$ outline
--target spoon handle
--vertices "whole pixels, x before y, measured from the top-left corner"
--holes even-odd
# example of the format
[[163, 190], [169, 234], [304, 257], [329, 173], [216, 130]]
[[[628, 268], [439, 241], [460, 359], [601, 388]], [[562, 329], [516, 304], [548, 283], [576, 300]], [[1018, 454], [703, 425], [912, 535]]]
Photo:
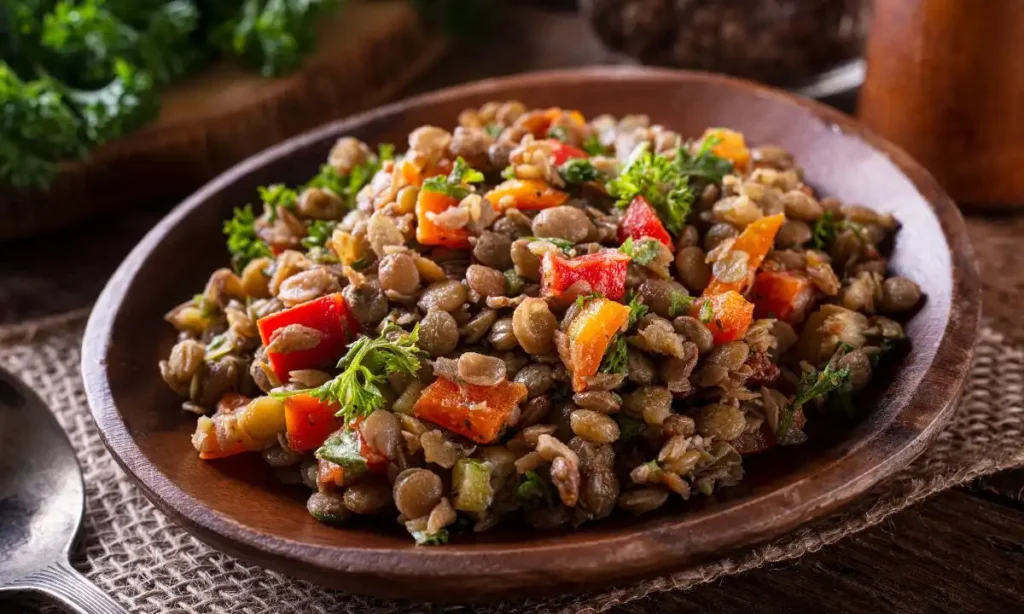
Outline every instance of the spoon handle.
[[57, 601], [76, 614], [129, 614], [126, 610], [81, 574], [64, 561], [58, 561], [21, 579], [16, 583], [24, 590], [43, 594]]

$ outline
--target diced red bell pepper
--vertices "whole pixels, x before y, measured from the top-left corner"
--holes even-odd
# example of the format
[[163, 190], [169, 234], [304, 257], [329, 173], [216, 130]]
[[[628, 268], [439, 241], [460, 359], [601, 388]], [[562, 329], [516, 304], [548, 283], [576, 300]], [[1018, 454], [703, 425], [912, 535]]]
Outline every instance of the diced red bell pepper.
[[726, 282], [713, 277], [703, 293], [706, 296], [718, 294], [731, 290], [741, 293], [749, 286], [755, 273], [774, 244], [775, 236], [785, 220], [784, 214], [777, 214], [771, 216], [763, 217], [749, 224], [736, 239], [724, 257], [728, 258], [736, 252], [745, 252], [747, 256], [746, 272], [744, 276], [736, 281]]
[[417, 222], [416, 235], [417, 241], [423, 245], [443, 246], [455, 249], [466, 249], [470, 247], [469, 232], [466, 228], [447, 228], [434, 222], [429, 214], [439, 214], [459, 204], [459, 200], [444, 193], [425, 190], [420, 190], [417, 198], [416, 207]]
[[583, 158], [589, 157], [587, 153], [581, 149], [572, 145], [563, 142], [556, 139], [548, 139], [547, 142], [551, 145], [553, 162], [556, 166], [560, 166], [570, 159]]
[[415, 416], [483, 444], [491, 443], [499, 436], [514, 408], [526, 398], [527, 390], [524, 384], [503, 380], [494, 386], [460, 385], [447, 379], [439, 377], [425, 389], [413, 409]]
[[285, 421], [289, 447], [298, 452], [302, 452], [319, 448], [330, 435], [344, 425], [344, 421], [335, 415], [339, 409], [338, 405], [322, 401], [307, 394], [296, 394], [285, 398]]
[[712, 333], [716, 344], [721, 344], [740, 339], [745, 335], [753, 319], [754, 305], [746, 300], [743, 296], [734, 291], [728, 291], [721, 294], [701, 298], [693, 303], [691, 315], [701, 320]]
[[668, 247], [670, 251], [674, 251], [674, 246], [670, 235], [660, 220], [655, 209], [642, 195], [637, 195], [631, 202], [620, 221], [617, 232], [617, 237], [620, 242], [624, 242], [627, 238], [631, 238], [635, 241], [645, 238], [652, 238], [657, 240]]
[[346, 303], [341, 293], [334, 293], [264, 317], [258, 320], [257, 324], [263, 345], [268, 345], [274, 332], [286, 326], [297, 324], [317, 330], [321, 337], [319, 343], [312, 348], [287, 352], [267, 352], [267, 357], [275, 373], [281, 382], [288, 382], [290, 371], [315, 368], [332, 365], [343, 355], [345, 346], [358, 334], [359, 326], [349, 313]]
[[793, 325], [802, 322], [814, 298], [814, 286], [805, 273], [797, 271], [777, 271], [761, 270], [757, 274], [749, 296], [755, 307], [755, 317], [760, 318], [777, 318]]
[[548, 296], [559, 296], [575, 283], [581, 281], [587, 282], [590, 286], [590, 292], [599, 293], [605, 297], [617, 301], [623, 298], [625, 291], [625, 286], [629, 256], [615, 250], [606, 250], [569, 259], [552, 250], [544, 254], [541, 262], [542, 292]]

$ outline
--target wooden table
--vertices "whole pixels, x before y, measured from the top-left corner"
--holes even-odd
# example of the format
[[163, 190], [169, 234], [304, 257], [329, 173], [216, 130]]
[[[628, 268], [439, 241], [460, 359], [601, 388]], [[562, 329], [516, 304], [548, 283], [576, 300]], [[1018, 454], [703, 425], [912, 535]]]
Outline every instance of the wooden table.
[[[844, 612], [1024, 612], [1024, 470], [1001, 473], [974, 485], [945, 492], [872, 528], [799, 560], [732, 577], [682, 593], [660, 595], [620, 608], [616, 612], [766, 612], [793, 611]], [[154, 205], [152, 209], [89, 224], [41, 238], [0, 245], [0, 325], [89, 305], [117, 264], [139, 237], [160, 217], [167, 204]], [[416, 84], [411, 93], [484, 77], [536, 69], [611, 62], [618, 59], [604, 51], [574, 15], [533, 12], [508, 16], [505, 30], [488, 41], [458, 45], [433, 72]], [[1020, 266], [1016, 237], [1024, 236], [1024, 217], [972, 218], [968, 220], [975, 245], [990, 251], [980, 259], [1006, 266]], [[1016, 320], [1015, 309], [1024, 299], [1024, 278], [1010, 284], [998, 277], [987, 277], [985, 289], [986, 315], [991, 323], [1010, 338], [1024, 344], [1024, 329]]]

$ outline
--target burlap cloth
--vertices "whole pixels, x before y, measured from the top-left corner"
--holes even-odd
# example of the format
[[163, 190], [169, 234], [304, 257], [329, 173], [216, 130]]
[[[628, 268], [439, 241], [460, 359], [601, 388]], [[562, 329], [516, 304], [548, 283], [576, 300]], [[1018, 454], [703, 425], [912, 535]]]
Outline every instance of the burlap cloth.
[[[80, 343], [86, 313], [81, 311], [0, 329], [0, 363], [42, 395], [68, 433], [85, 473], [87, 508], [83, 541], [74, 563], [108, 593], [134, 612], [243, 613], [281, 612], [366, 613], [372, 614], [439, 611], [438, 606], [387, 601], [327, 590], [262, 569], [213, 550], [173, 524], [133, 486], [106, 451], [88, 410], [79, 371]], [[465, 612], [601, 612], [655, 592], [681, 590], [768, 564], [797, 558], [878, 523], [893, 514], [937, 492], [985, 474], [1024, 464], [1024, 350], [985, 324], [979, 337], [972, 373], [956, 415], [934, 444], [904, 471], [842, 511], [770, 543], [689, 570], [594, 594], [459, 608]]]

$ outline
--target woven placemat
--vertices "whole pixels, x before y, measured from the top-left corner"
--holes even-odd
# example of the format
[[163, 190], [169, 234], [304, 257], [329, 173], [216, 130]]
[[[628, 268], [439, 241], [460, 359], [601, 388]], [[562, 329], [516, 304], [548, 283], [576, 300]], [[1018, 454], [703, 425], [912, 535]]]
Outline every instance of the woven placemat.
[[[259, 568], [210, 548], [169, 521], [134, 487], [107, 453], [89, 413], [79, 372], [80, 344], [85, 312], [77, 312], [0, 330], [0, 365], [15, 373], [44, 398], [70, 436], [85, 473], [87, 504], [83, 542], [74, 562], [92, 580], [133, 612], [235, 613], [292, 612], [393, 614], [399, 612], [437, 612], [441, 607], [368, 598], [325, 589]], [[986, 474], [1024, 464], [1024, 350], [987, 326], [982, 326], [971, 375], [955, 417], [930, 448], [901, 473], [840, 512], [765, 545], [685, 571], [597, 593], [540, 600], [453, 608], [468, 613], [557, 612], [601, 612], [657, 592], [684, 589], [766, 565], [800, 557], [873, 525], [932, 494]]]

